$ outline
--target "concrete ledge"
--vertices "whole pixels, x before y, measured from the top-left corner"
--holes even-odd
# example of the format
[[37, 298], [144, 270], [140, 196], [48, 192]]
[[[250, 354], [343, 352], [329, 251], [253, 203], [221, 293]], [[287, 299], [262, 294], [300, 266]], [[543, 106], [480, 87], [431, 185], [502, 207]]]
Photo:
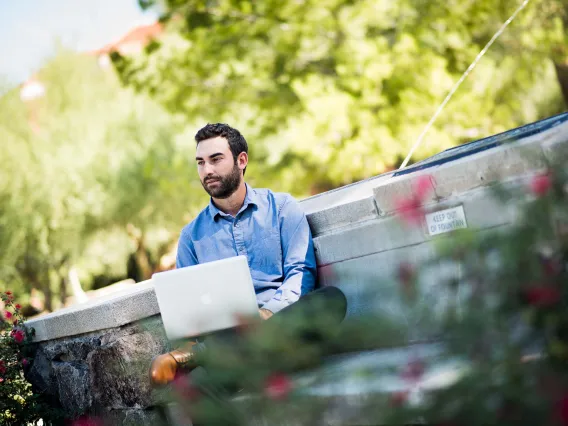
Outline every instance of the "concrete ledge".
[[[427, 174], [431, 176], [434, 190], [425, 202], [434, 202], [454, 197], [476, 188], [486, 187], [500, 181], [522, 176], [546, 166], [547, 154], [558, 151], [568, 145], [568, 123], [564, 123], [544, 133], [531, 136], [515, 143], [496, 147], [421, 171], [417, 174]], [[384, 183], [373, 190], [376, 203], [382, 214], [392, 213], [396, 208], [396, 201], [402, 197], [410, 197], [412, 193], [412, 181], [416, 178], [411, 173], [390, 178], [388, 182]]]
[[377, 176], [320, 194], [315, 195], [301, 200], [300, 203], [305, 213], [308, 215], [339, 206], [343, 206], [349, 203], [355, 202], [373, 196], [373, 189], [379, 185], [389, 180], [394, 172], [389, 172], [384, 174]]
[[350, 226], [355, 223], [360, 224], [373, 219], [378, 219], [379, 215], [373, 197], [366, 198], [343, 205], [320, 210], [306, 215], [310, 226], [311, 230], [314, 237], [327, 232], [335, 231], [344, 227]]
[[38, 342], [83, 334], [95, 331], [119, 327], [160, 313], [152, 281], [148, 280], [138, 284], [133, 288], [103, 297], [98, 298], [27, 321], [26, 325], [34, 328], [36, 332], [34, 341]]
[[[341, 228], [373, 219], [374, 215], [383, 216], [391, 214], [395, 211], [397, 199], [408, 197], [412, 194], [412, 183], [417, 175], [428, 174], [432, 176], [434, 190], [424, 202], [434, 203], [455, 197], [473, 189], [490, 186], [497, 181], [520, 177], [544, 167], [547, 161], [553, 161], [561, 156], [568, 158], [568, 123], [566, 114], [554, 120], [555, 125], [540, 132], [528, 132], [527, 137], [515, 130], [511, 131], [511, 142], [507, 138], [507, 133], [498, 136], [495, 140], [499, 142], [476, 153], [474, 142], [469, 148], [459, 147], [440, 154], [444, 158], [449, 157], [446, 162], [420, 163], [401, 172], [391, 172], [302, 200], [300, 204], [306, 213], [316, 236], [334, 232]], [[450, 153], [456, 150], [467, 152], [467, 148], [475, 153], [451, 159]], [[374, 198], [375, 204], [372, 209], [369, 197]]]
[[[318, 264], [322, 266], [383, 252], [411, 246], [428, 242], [436, 237], [430, 237], [425, 227], [406, 227], [398, 217], [392, 215], [387, 217], [377, 218], [338, 232], [331, 232], [314, 238], [314, 244], [317, 252]], [[481, 230], [511, 223], [516, 217], [515, 205], [510, 205], [505, 208], [489, 195], [485, 189], [481, 188], [461, 194], [444, 202], [427, 204], [424, 211], [428, 213], [457, 206], [463, 206], [465, 212], [468, 228]]]

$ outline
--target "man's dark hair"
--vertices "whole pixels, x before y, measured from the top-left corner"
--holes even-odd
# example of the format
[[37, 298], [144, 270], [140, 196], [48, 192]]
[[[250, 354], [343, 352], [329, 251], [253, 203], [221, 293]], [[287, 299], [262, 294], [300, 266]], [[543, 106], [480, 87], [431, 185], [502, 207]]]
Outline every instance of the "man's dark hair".
[[[248, 153], [248, 146], [246, 141], [242, 134], [237, 130], [224, 123], [216, 123], [214, 124], [208, 124], [202, 128], [196, 133], [195, 138], [198, 145], [201, 141], [217, 137], [223, 137], [227, 140], [236, 165], [238, 155], [242, 152]], [[243, 170], [243, 175], [246, 170]]]

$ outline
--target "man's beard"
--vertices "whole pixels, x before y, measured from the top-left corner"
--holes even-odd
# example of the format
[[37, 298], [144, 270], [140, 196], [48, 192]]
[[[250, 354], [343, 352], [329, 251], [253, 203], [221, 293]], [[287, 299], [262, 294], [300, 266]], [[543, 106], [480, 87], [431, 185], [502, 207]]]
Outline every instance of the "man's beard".
[[[239, 187], [241, 182], [240, 170], [236, 164], [230, 173], [224, 176], [206, 177], [202, 183], [202, 185], [205, 190], [211, 197], [219, 199], [226, 199], [235, 193]], [[217, 181], [218, 185], [212, 189], [206, 185], [212, 181]]]

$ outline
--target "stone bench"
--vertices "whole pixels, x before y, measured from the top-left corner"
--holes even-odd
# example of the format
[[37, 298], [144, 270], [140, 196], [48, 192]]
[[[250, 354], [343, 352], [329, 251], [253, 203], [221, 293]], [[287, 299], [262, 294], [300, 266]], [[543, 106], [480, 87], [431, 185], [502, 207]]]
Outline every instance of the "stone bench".
[[[404, 310], [400, 304], [397, 285], [393, 276], [400, 261], [417, 264], [433, 256], [435, 236], [426, 228], [404, 229], [394, 214], [396, 199], [411, 193], [411, 181], [420, 173], [429, 173], [435, 181], [435, 190], [426, 203], [427, 214], [451, 208], [463, 209], [467, 226], [477, 230], [506, 226], [515, 221], [516, 205], [500, 206], [490, 195], [486, 188], [498, 181], [520, 184], [545, 165], [547, 160], [562, 156], [568, 158], [568, 113], [524, 127], [446, 151], [401, 171], [388, 173], [301, 201], [313, 233], [321, 286], [339, 286], [348, 298], [348, 319], [379, 311], [400, 319]], [[116, 424], [152, 424], [156, 413], [147, 409], [153, 402], [147, 374], [150, 358], [170, 349], [162, 324], [152, 282], [145, 281], [130, 289], [52, 313], [27, 322], [36, 329], [36, 353], [28, 378], [34, 385], [48, 393], [71, 415], [104, 411], [113, 415]], [[371, 369], [376, 363], [403, 362], [417, 348], [401, 348], [353, 354], [336, 358], [324, 367], [343, 372], [343, 388], [331, 383], [319, 383], [309, 387], [310, 391], [334, 399], [348, 417], [348, 406], [354, 406], [353, 396], [371, 392], [392, 392], [398, 386], [395, 378], [380, 377], [365, 383], [353, 381], [351, 372], [364, 365]], [[436, 286], [440, 274], [451, 274], [459, 278], [459, 270], [441, 266], [437, 273], [422, 279], [420, 283], [435, 302], [443, 305], [445, 295]], [[427, 318], [415, 317], [405, 319], [416, 341], [431, 334]], [[437, 369], [438, 378], [430, 380], [433, 385], [455, 378], [455, 366], [451, 362]], [[429, 352], [433, 346], [425, 345], [419, 350]], [[332, 410], [330, 416], [339, 418], [337, 412]], [[310, 380], [307, 376], [298, 380]]]

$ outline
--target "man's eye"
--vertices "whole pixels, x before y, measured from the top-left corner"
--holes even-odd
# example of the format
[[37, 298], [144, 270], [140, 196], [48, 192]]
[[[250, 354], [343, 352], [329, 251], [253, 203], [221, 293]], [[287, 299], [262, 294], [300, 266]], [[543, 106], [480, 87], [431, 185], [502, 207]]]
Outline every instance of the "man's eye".
[[217, 157], [213, 159], [214, 164], [215, 163], [220, 161], [221, 159], [218, 157]]
[[201, 166], [204, 164], [204, 161], [201, 161], [197, 162], [198, 165]]

